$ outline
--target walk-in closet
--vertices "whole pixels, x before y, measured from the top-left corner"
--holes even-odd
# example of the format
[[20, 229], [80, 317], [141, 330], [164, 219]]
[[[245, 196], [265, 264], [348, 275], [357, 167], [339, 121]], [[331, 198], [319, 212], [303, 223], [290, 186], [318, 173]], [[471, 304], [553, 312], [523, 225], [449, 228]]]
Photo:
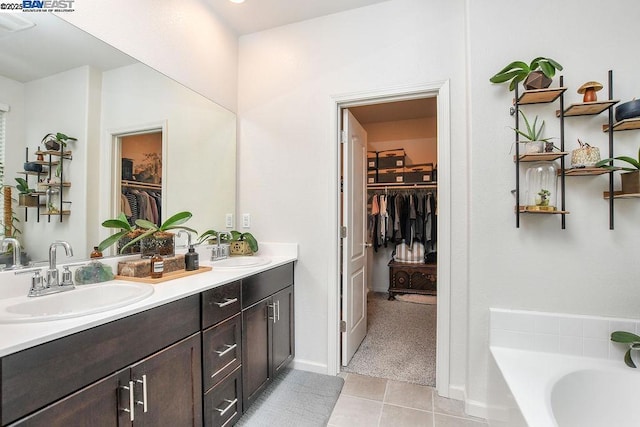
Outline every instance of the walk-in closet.
[[437, 162], [438, 145], [437, 130], [437, 103], [435, 97], [352, 107], [348, 109], [366, 132], [366, 267], [367, 295], [366, 300], [367, 334], [348, 364], [343, 359], [343, 371], [435, 387], [437, 287], [437, 231], [438, 209]]

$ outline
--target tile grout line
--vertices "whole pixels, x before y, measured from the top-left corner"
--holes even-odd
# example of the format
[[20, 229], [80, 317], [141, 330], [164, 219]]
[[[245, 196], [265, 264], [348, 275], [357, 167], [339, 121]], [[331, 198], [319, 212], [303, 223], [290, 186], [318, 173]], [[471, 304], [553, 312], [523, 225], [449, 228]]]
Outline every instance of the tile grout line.
[[385, 403], [386, 398], [389, 385], [389, 380], [387, 379], [385, 379], [385, 390], [383, 394], [382, 403], [381, 401], [382, 404], [380, 408], [380, 413], [379, 413], [377, 426], [380, 427], [382, 416], [383, 410]]
[[431, 393], [432, 407], [432, 426], [435, 427], [436, 427], [435, 416], [435, 401], [434, 392], [433, 389]]

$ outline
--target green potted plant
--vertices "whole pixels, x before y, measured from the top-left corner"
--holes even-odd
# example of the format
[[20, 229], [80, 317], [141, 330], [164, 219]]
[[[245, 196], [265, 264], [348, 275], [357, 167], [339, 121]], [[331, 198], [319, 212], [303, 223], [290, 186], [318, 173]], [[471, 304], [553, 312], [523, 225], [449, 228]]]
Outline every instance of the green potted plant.
[[[595, 166], [610, 170], [622, 170], [628, 173], [621, 173], [622, 193], [627, 194], [636, 194], [640, 193], [640, 148], [638, 154], [638, 160], [628, 156], [620, 156], [612, 158], [608, 158], [597, 162]], [[631, 166], [624, 167], [614, 167], [608, 163], [617, 160], [625, 162]]]
[[100, 253], [118, 241], [118, 249], [120, 253], [129, 254], [136, 253], [140, 253], [140, 244], [136, 243], [131, 245], [129, 243], [134, 239], [144, 233], [144, 230], [138, 229], [134, 226], [130, 225], [124, 213], [121, 212], [116, 218], [106, 220], [102, 223], [102, 227], [118, 229], [121, 230], [103, 240], [98, 246]]
[[15, 179], [17, 183], [16, 188], [19, 192], [19, 206], [28, 207], [37, 207], [39, 203], [39, 197], [35, 194], [35, 189], [30, 188], [28, 182], [23, 178], [19, 177]]
[[186, 222], [192, 217], [192, 212], [184, 211], [175, 214], [162, 223], [160, 226], [144, 219], [138, 219], [134, 222], [138, 227], [144, 230], [144, 232], [123, 246], [122, 250], [140, 240], [141, 252], [142, 257], [150, 257], [156, 254], [163, 256], [173, 256], [175, 248], [174, 245], [176, 235], [168, 230], [186, 230], [198, 235], [197, 231], [188, 227], [183, 225]]
[[[516, 133], [523, 137], [526, 141], [519, 141], [525, 143], [524, 148], [524, 154], [542, 153], [544, 151], [550, 151], [554, 148], [550, 141], [551, 137], [545, 138], [541, 138], [545, 123], [543, 119], [539, 127], [538, 126], [538, 115], [534, 119], [533, 124], [531, 124], [525, 114], [520, 110], [518, 110], [524, 121], [526, 129], [523, 130], [512, 128]], [[550, 149], [546, 147], [550, 145]]]
[[65, 134], [59, 132], [55, 133], [49, 133], [44, 136], [41, 141], [41, 144], [44, 144], [47, 149], [53, 151], [61, 151], [61, 149], [64, 149], [69, 141], [77, 141], [77, 138], [65, 135]]
[[624, 356], [624, 361], [626, 365], [632, 368], [637, 368], [632, 358], [631, 352], [640, 350], [640, 336], [636, 335], [636, 334], [624, 331], [616, 331], [611, 333], [611, 341], [619, 343], [628, 344], [629, 347]]
[[[258, 242], [252, 234], [248, 232], [242, 233], [236, 230], [231, 230], [231, 239], [228, 239], [227, 234], [220, 234], [221, 241], [227, 240], [230, 245], [230, 251], [231, 255], [250, 255], [258, 251], [259, 247]], [[217, 240], [219, 233], [218, 231], [211, 229], [202, 233], [198, 238], [196, 244], [201, 244], [207, 241]]]
[[522, 61], [514, 61], [506, 66], [489, 79], [493, 83], [504, 83], [509, 82], [509, 90], [513, 91], [518, 83], [522, 81], [526, 89], [541, 89], [549, 87], [557, 70], [562, 70], [563, 68], [560, 64], [551, 58], [537, 57], [528, 64]]

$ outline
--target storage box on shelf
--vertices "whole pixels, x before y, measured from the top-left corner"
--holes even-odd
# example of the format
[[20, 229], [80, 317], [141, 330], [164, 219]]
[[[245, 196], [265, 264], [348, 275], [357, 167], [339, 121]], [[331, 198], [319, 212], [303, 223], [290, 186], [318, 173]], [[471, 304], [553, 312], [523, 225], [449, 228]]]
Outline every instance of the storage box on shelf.
[[378, 168], [377, 157], [377, 152], [375, 151], [367, 151], [367, 167], [368, 171], [375, 170]]
[[407, 165], [405, 168], [404, 178], [404, 182], [409, 183], [419, 183], [430, 182], [434, 181], [433, 176], [433, 169], [434, 171], [433, 163], [425, 163], [423, 164]]
[[379, 169], [377, 175], [377, 183], [405, 183], [404, 176], [404, 168], [396, 168], [394, 169]]
[[384, 169], [403, 168], [405, 165], [405, 157], [406, 157], [404, 149], [395, 149], [389, 150], [378, 151], [377, 156], [377, 166], [379, 170]]

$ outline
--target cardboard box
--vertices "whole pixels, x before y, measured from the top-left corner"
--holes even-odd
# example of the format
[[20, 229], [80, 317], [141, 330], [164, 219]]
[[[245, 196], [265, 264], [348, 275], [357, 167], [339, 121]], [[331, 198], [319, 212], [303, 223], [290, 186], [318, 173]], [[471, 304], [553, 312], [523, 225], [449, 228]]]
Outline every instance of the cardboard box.
[[386, 150], [377, 152], [378, 164], [378, 169], [403, 168], [405, 165], [405, 153], [404, 149], [396, 149], [392, 150]]
[[367, 151], [367, 169], [370, 170], [374, 170], [378, 168], [377, 159], [377, 152], [375, 151]]
[[377, 173], [378, 173], [377, 169], [375, 170], [368, 170], [367, 175], [367, 184], [372, 184], [377, 183]]
[[405, 182], [404, 179], [404, 168], [396, 168], [392, 169], [378, 169], [378, 178], [377, 183], [401, 183]]
[[404, 181], [408, 183], [420, 183], [429, 182], [433, 181], [433, 163], [427, 163], [423, 164], [410, 165], [405, 167]]

